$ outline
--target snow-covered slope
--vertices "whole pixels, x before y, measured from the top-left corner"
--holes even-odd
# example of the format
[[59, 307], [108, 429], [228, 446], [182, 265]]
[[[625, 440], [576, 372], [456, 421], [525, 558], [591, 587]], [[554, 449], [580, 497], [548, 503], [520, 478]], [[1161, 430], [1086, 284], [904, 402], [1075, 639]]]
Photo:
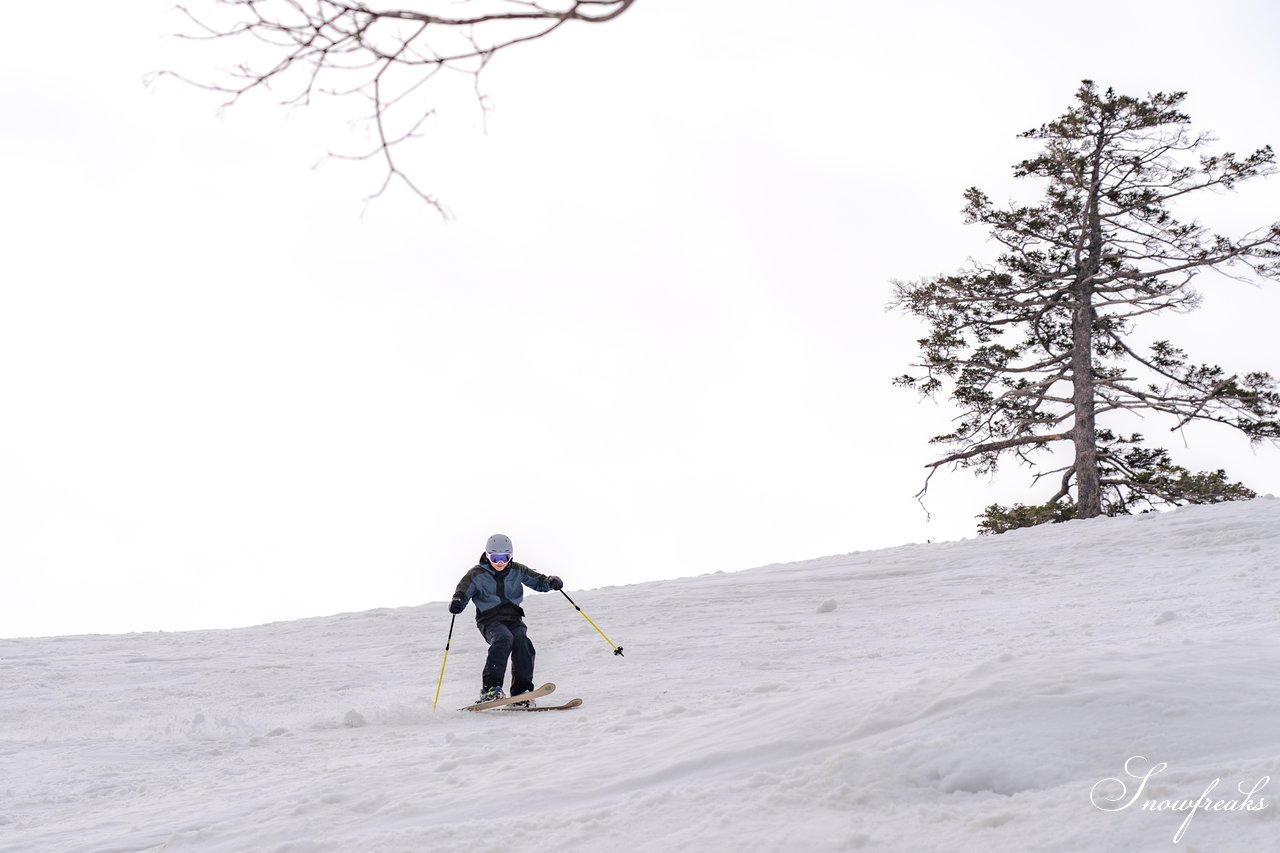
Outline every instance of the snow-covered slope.
[[[541, 679], [587, 701], [578, 711], [540, 714], [464, 714], [452, 710], [475, 697], [484, 645], [467, 612], [457, 623], [438, 713], [431, 709], [449, 618], [442, 604], [338, 616], [236, 631], [0, 640], [0, 852], [9, 853], [144, 851], [227, 853], [413, 853], [501, 849], [575, 851], [1152, 851], [1169, 849], [1221, 853], [1277, 849], [1280, 783], [1280, 754], [1280, 500], [1052, 526], [970, 541], [904, 547], [751, 570], [570, 594], [627, 654], [621, 658], [559, 594], [526, 597]], [[1217, 780], [1206, 805], [1181, 812]]]

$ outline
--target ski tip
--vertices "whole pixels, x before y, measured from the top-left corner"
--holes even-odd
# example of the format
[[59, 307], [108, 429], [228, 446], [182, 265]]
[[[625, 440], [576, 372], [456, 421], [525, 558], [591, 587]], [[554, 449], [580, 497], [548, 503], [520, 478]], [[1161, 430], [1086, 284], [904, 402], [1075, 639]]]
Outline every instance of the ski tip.
[[[501, 708], [510, 703], [517, 701], [518, 697], [514, 696], [509, 696], [502, 699], [475, 703], [474, 704], [457, 709], [461, 711], [479, 711], [497, 708]], [[546, 683], [521, 695], [529, 697], [548, 695], [556, 690], [556, 685], [552, 683]]]

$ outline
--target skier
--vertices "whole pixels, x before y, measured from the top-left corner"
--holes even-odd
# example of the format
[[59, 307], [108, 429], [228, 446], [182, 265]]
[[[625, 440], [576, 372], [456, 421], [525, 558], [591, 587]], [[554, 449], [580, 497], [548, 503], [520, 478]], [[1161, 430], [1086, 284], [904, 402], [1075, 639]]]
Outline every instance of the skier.
[[522, 607], [523, 585], [540, 592], [563, 589], [560, 577], [543, 575], [512, 559], [513, 550], [510, 538], [502, 534], [495, 534], [488, 539], [478, 563], [465, 574], [457, 586], [449, 607], [449, 613], [460, 614], [471, 599], [475, 601], [477, 625], [490, 648], [482, 674], [482, 692], [478, 702], [504, 698], [502, 689], [509, 658], [512, 665], [511, 695], [515, 696], [533, 690], [535, 648], [528, 638]]

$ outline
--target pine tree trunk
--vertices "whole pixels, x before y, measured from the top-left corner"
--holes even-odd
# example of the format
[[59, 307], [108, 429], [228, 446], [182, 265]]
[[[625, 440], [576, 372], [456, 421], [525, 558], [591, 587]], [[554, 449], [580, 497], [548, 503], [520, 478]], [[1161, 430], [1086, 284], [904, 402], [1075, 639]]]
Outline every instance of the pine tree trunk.
[[1102, 514], [1100, 480], [1096, 428], [1096, 392], [1093, 367], [1093, 332], [1096, 313], [1092, 302], [1095, 278], [1101, 269], [1103, 246], [1102, 220], [1100, 215], [1101, 163], [1107, 133], [1105, 120], [1099, 130], [1097, 144], [1093, 156], [1093, 166], [1084, 223], [1087, 229], [1074, 288], [1075, 302], [1072, 323], [1072, 350], [1073, 404], [1075, 419], [1072, 434], [1075, 447], [1075, 474], [1077, 489], [1077, 510], [1080, 518], [1093, 518]]
[[[1087, 301], [1077, 305], [1073, 322], [1073, 337], [1074, 345], [1072, 357], [1074, 424], [1072, 433], [1075, 449], [1075, 474], [1077, 490], [1077, 510], [1080, 518], [1093, 518], [1102, 514], [1096, 431], [1095, 398], [1092, 364], [1092, 344], [1093, 308]], [[1089, 290], [1088, 282], [1083, 282], [1081, 290]]]

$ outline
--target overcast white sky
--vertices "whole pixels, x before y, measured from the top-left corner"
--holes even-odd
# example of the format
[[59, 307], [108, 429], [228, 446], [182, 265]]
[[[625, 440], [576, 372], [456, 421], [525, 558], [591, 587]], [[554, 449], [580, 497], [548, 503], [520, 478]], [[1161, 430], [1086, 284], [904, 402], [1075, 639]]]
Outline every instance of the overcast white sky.
[[[512, 535], [518, 558], [580, 590], [974, 534], [976, 514], [989, 503], [1045, 499], [1017, 467], [990, 482], [960, 472], [934, 478], [927, 516], [913, 498], [949, 413], [889, 384], [910, 365], [921, 326], [885, 310], [891, 282], [947, 271], [996, 253], [981, 228], [961, 223], [962, 190], [976, 184], [997, 198], [1035, 199], [1008, 177], [1013, 163], [1035, 150], [1015, 135], [1062, 113], [1083, 77], [1131, 94], [1186, 89], [1188, 113], [1233, 151], [1280, 144], [1280, 8], [1271, 2], [1079, 3], [1062, 8], [1012, 2], [862, 4], [644, 0], [611, 25], [569, 32], [497, 58], [482, 82], [494, 108], [485, 122], [466, 92], [442, 93], [443, 113], [418, 151], [418, 178], [452, 209], [449, 223], [402, 193], [362, 206], [379, 175], [340, 163], [308, 168], [347, 137], [344, 117], [324, 107], [291, 112], [250, 100], [219, 116], [216, 97], [171, 81], [146, 89], [146, 72], [181, 63], [199, 70], [194, 47], [164, 39], [181, 24], [163, 1], [120, 4], [67, 0], [54, 23], [37, 3], [7, 9], [8, 44], [0, 66], [0, 636], [224, 627], [445, 599], [492, 531]], [[1204, 309], [1153, 328], [1204, 361], [1280, 373], [1273, 332], [1280, 290], [1203, 278]], [[1222, 467], [1260, 492], [1280, 492], [1280, 451], [1207, 429], [1176, 436], [1154, 420], [1142, 428], [1190, 468]], [[1272, 180], [1203, 210], [1205, 222], [1229, 233], [1280, 219], [1280, 181]]]

